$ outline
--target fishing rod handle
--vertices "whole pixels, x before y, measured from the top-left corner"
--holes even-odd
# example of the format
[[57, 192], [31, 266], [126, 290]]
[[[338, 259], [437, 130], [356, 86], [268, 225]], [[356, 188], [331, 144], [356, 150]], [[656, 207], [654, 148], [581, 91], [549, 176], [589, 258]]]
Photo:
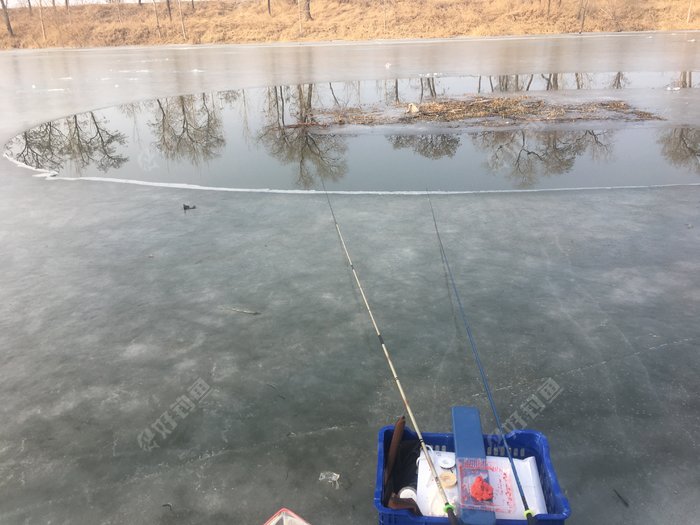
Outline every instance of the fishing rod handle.
[[450, 525], [460, 525], [458, 519], [455, 514], [454, 509], [448, 507], [447, 512], [448, 518]]

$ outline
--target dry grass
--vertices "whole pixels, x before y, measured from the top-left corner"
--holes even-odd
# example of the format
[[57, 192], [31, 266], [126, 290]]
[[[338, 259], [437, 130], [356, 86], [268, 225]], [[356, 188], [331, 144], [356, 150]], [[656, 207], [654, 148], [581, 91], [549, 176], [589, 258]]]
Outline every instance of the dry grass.
[[[178, 16], [177, 3], [173, 0], [172, 21], [168, 18], [165, 3], [158, 3], [161, 34], [157, 30], [153, 4], [135, 5], [87, 5], [70, 7], [70, 13], [63, 7], [43, 7], [46, 40], [42, 34], [38, 7], [34, 7], [32, 15], [26, 8], [9, 10], [16, 37], [10, 38], [1, 26], [0, 48], [65, 47], [85, 47], [187, 43], [227, 43], [304, 41], [352, 40], [562, 33], [578, 32], [581, 24], [578, 16], [580, 0], [551, 0], [551, 13], [547, 16], [547, 0], [334, 0], [311, 0], [312, 21], [304, 21], [301, 27], [296, 1], [272, 0], [272, 16], [268, 15], [265, 0], [240, 2], [226, 1], [197, 2], [194, 10], [190, 3], [182, 3], [187, 35], [183, 37]], [[695, 1], [690, 23], [686, 22], [689, 0], [590, 0], [583, 31], [623, 31], [699, 29], [700, 2]]]
[[479, 96], [464, 100], [448, 99], [420, 104], [415, 112], [398, 116], [390, 112], [373, 111], [375, 110], [319, 114], [321, 126], [325, 126], [332, 122], [339, 124], [368, 125], [407, 123], [414, 121], [423, 121], [447, 123], [460, 123], [472, 126], [492, 126], [511, 125], [518, 122], [548, 122], [553, 123], [608, 120], [633, 121], [660, 120], [658, 116], [648, 112], [639, 110], [622, 101], [609, 101], [578, 104], [558, 104], [527, 96], [497, 97], [483, 97]]

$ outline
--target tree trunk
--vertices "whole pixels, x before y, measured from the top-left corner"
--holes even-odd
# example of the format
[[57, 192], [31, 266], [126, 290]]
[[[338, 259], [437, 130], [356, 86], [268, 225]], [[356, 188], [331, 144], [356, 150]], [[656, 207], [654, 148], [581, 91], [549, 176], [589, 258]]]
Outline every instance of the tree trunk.
[[271, 17], [271, 0], [267, 0], [267, 7], [268, 13]]
[[0, 0], [1, 6], [2, 6], [3, 16], [8, 33], [11, 37], [14, 37], [14, 33], [11, 24], [7, 7], [5, 0]]
[[298, 11], [299, 19], [299, 30], [300, 36], [303, 32], [302, 15], [302, 13], [301, 0], [297, 0]]
[[586, 14], [588, 6], [589, 0], [585, 0], [585, 5], [584, 3], [582, 8], [581, 15], [581, 24], [579, 32], [580, 35], [583, 32], [585, 21]]
[[311, 0], [304, 0], [304, 20], [309, 21], [313, 20], [312, 15], [311, 17], [311, 12], [310, 8]]
[[687, 23], [690, 23], [691, 17], [691, 13], [693, 2], [693, 0], [690, 0], [687, 14]]
[[158, 14], [157, 9], [156, 1], [152, 0], [153, 2], [155, 16], [157, 29], [158, 34], [159, 38], [162, 38], [162, 35], [160, 27]]
[[42, 0], [38, 0], [39, 6], [40, 18], [40, 22], [44, 43], [46, 40], [46, 35], [44, 22], [43, 15], [43, 9]]
[[195, 7], [194, 0], [191, 0], [191, 5], [193, 12], [195, 9]]
[[183, 38], [183, 39], [187, 39], [184, 21], [183, 12], [182, 14], [181, 0], [177, 0], [178, 4], [179, 14], [181, 23], [181, 27]]
[[30, 16], [32, 15], [32, 9], [31, 0], [27, 0], [28, 8]]
[[166, 0], [166, 3], [168, 14], [170, 21], [172, 21], [171, 2], [171, 0]]

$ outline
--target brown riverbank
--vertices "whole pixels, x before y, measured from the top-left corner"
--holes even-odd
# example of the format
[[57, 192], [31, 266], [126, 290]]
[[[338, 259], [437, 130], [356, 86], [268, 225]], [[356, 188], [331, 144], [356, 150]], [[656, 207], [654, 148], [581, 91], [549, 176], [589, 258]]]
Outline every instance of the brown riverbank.
[[685, 0], [475, 0], [468, 2], [461, 0], [310, 0], [311, 20], [305, 19], [303, 6], [289, 0], [270, 0], [270, 14], [266, 1], [245, 2], [215, 1], [178, 3], [171, 0], [171, 17], [165, 2], [136, 4], [75, 5], [68, 8], [59, 1], [54, 8], [46, 1], [32, 0], [33, 8], [9, 8], [9, 16], [15, 36], [11, 38], [3, 26], [0, 38], [0, 48], [81, 47], [191, 43], [232, 43], [388, 39], [564, 33], [593, 32], [700, 29], [700, 2]]

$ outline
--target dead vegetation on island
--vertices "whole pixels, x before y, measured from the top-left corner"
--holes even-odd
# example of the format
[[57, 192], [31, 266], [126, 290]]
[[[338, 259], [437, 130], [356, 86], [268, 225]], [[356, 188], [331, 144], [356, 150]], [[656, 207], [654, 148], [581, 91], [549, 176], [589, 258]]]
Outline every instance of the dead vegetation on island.
[[627, 103], [620, 100], [562, 104], [547, 101], [538, 98], [525, 96], [513, 97], [488, 97], [478, 96], [466, 100], [446, 99], [418, 104], [409, 104], [403, 113], [374, 110], [364, 110], [356, 108], [349, 111], [337, 111], [318, 116], [327, 117], [316, 122], [330, 121], [335, 124], [370, 125], [404, 124], [413, 122], [458, 123], [477, 126], [496, 126], [535, 122], [562, 123], [609, 120], [632, 122], [655, 120], [662, 120], [658, 115], [632, 107]]

